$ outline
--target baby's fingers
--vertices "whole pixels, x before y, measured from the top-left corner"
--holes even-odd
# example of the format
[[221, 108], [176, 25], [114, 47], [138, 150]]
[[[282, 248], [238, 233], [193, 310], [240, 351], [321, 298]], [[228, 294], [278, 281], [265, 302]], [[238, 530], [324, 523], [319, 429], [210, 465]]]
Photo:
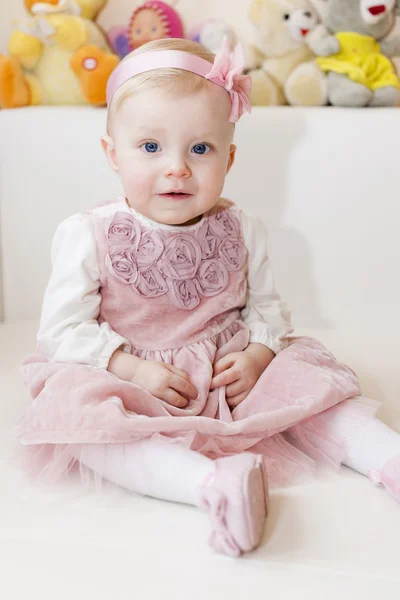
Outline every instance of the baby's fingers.
[[164, 363], [168, 370], [169, 370], [173, 373], [182, 377], [188, 381], [190, 382], [190, 378], [187, 372], [175, 366], [170, 364]]
[[226, 370], [215, 377], [211, 381], [211, 389], [213, 389], [233, 383], [239, 379], [235, 369], [231, 368]]
[[192, 383], [188, 380], [179, 375], [173, 375], [169, 384], [169, 387], [181, 394], [190, 397], [188, 398], [196, 399], [198, 396], [198, 391]]
[[228, 398], [232, 398], [242, 393], [246, 390], [246, 385], [244, 381], [239, 379], [240, 380], [238, 380], [231, 384], [227, 385], [226, 390], [226, 397]]
[[164, 400], [169, 404], [175, 407], [180, 408], [184, 408], [188, 405], [189, 401], [173, 389], [169, 388], [168, 388], [164, 391], [162, 400], [163, 399]]
[[235, 396], [227, 398], [228, 405], [232, 408], [234, 408], [238, 406], [248, 395], [248, 391], [245, 391]]
[[233, 356], [231, 355], [233, 354], [228, 354], [228, 355], [217, 361], [214, 365], [213, 369], [213, 373], [214, 377], [225, 371], [234, 365], [235, 361]]

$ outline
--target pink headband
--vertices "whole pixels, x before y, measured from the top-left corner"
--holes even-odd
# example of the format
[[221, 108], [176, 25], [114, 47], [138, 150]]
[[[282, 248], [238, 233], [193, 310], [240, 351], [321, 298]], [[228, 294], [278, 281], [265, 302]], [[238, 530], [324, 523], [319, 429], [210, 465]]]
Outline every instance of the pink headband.
[[245, 112], [251, 112], [251, 88], [252, 82], [250, 76], [242, 74], [244, 63], [243, 52], [241, 46], [237, 45], [234, 52], [230, 52], [229, 42], [225, 37], [212, 65], [208, 61], [190, 53], [182, 51], [169, 50], [145, 52], [124, 60], [118, 65], [109, 78], [107, 85], [107, 105], [110, 106], [113, 97], [118, 88], [131, 78], [139, 74], [156, 69], [169, 68], [175, 68], [189, 71], [201, 76], [226, 89], [230, 93], [232, 106], [229, 121], [236, 123]]

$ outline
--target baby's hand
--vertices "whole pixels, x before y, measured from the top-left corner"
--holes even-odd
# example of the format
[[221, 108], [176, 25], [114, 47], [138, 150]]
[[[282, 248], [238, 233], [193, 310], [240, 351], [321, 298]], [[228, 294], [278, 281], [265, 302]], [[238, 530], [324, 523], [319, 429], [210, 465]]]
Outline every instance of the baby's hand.
[[197, 391], [190, 381], [188, 374], [184, 371], [174, 366], [156, 361], [150, 361], [142, 360], [136, 369], [131, 381], [147, 390], [154, 396], [164, 401], [173, 406], [180, 408], [186, 407], [189, 402], [187, 397], [196, 399], [198, 395]]
[[238, 406], [247, 396], [263, 372], [271, 362], [275, 355], [272, 351], [263, 344], [251, 343], [244, 351], [228, 354], [214, 365], [214, 376], [211, 382], [211, 388], [214, 389], [226, 385], [226, 395], [229, 406], [234, 407]]
[[176, 407], [182, 408], [186, 407], [189, 402], [186, 396], [195, 399], [198, 395], [197, 391], [190, 381], [188, 374], [184, 371], [171, 365], [155, 361], [147, 361], [118, 349], [114, 353], [111, 358], [108, 366], [108, 370], [121, 379], [132, 382], [142, 387], [148, 391], [154, 396]]

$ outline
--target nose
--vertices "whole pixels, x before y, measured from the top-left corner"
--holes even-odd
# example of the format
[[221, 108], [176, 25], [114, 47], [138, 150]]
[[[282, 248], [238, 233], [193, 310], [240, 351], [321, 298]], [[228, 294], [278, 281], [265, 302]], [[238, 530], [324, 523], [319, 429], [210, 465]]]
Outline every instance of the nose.
[[175, 178], [187, 178], [191, 176], [191, 171], [188, 165], [183, 156], [174, 156], [170, 161], [166, 167], [164, 173], [166, 177]]

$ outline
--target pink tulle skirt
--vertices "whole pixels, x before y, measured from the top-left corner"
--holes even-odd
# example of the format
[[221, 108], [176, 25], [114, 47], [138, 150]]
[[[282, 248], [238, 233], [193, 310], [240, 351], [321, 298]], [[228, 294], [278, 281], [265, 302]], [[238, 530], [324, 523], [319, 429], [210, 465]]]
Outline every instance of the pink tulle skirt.
[[[163, 351], [146, 351], [133, 349], [132, 353], [144, 359], [162, 361], [187, 371], [200, 396], [183, 409], [173, 407], [133, 383], [121, 380], [105, 370], [80, 364], [49, 363], [40, 348], [22, 364], [22, 378], [32, 397], [32, 402], [17, 427], [17, 434], [24, 448], [25, 468], [35, 476], [54, 481], [74, 470], [78, 461], [76, 450], [81, 444], [133, 443], [138, 440], [155, 437], [184, 445], [211, 458], [215, 458], [244, 451], [251, 451], [264, 455], [271, 485], [284, 485], [315, 473], [319, 466], [339, 467], [344, 458], [342, 443], [329, 433], [329, 416], [334, 407], [350, 398], [356, 411], [376, 412], [376, 404], [359, 397], [359, 384], [354, 373], [335, 359], [319, 342], [308, 338], [293, 338], [286, 349], [279, 353], [262, 375], [245, 400], [234, 409], [230, 409], [226, 400], [224, 387], [210, 391], [213, 363], [229, 353], [243, 350], [248, 344], [249, 334], [247, 326], [238, 319], [220, 334], [186, 347]], [[74, 445], [74, 459], [71, 453], [70, 444]]]

